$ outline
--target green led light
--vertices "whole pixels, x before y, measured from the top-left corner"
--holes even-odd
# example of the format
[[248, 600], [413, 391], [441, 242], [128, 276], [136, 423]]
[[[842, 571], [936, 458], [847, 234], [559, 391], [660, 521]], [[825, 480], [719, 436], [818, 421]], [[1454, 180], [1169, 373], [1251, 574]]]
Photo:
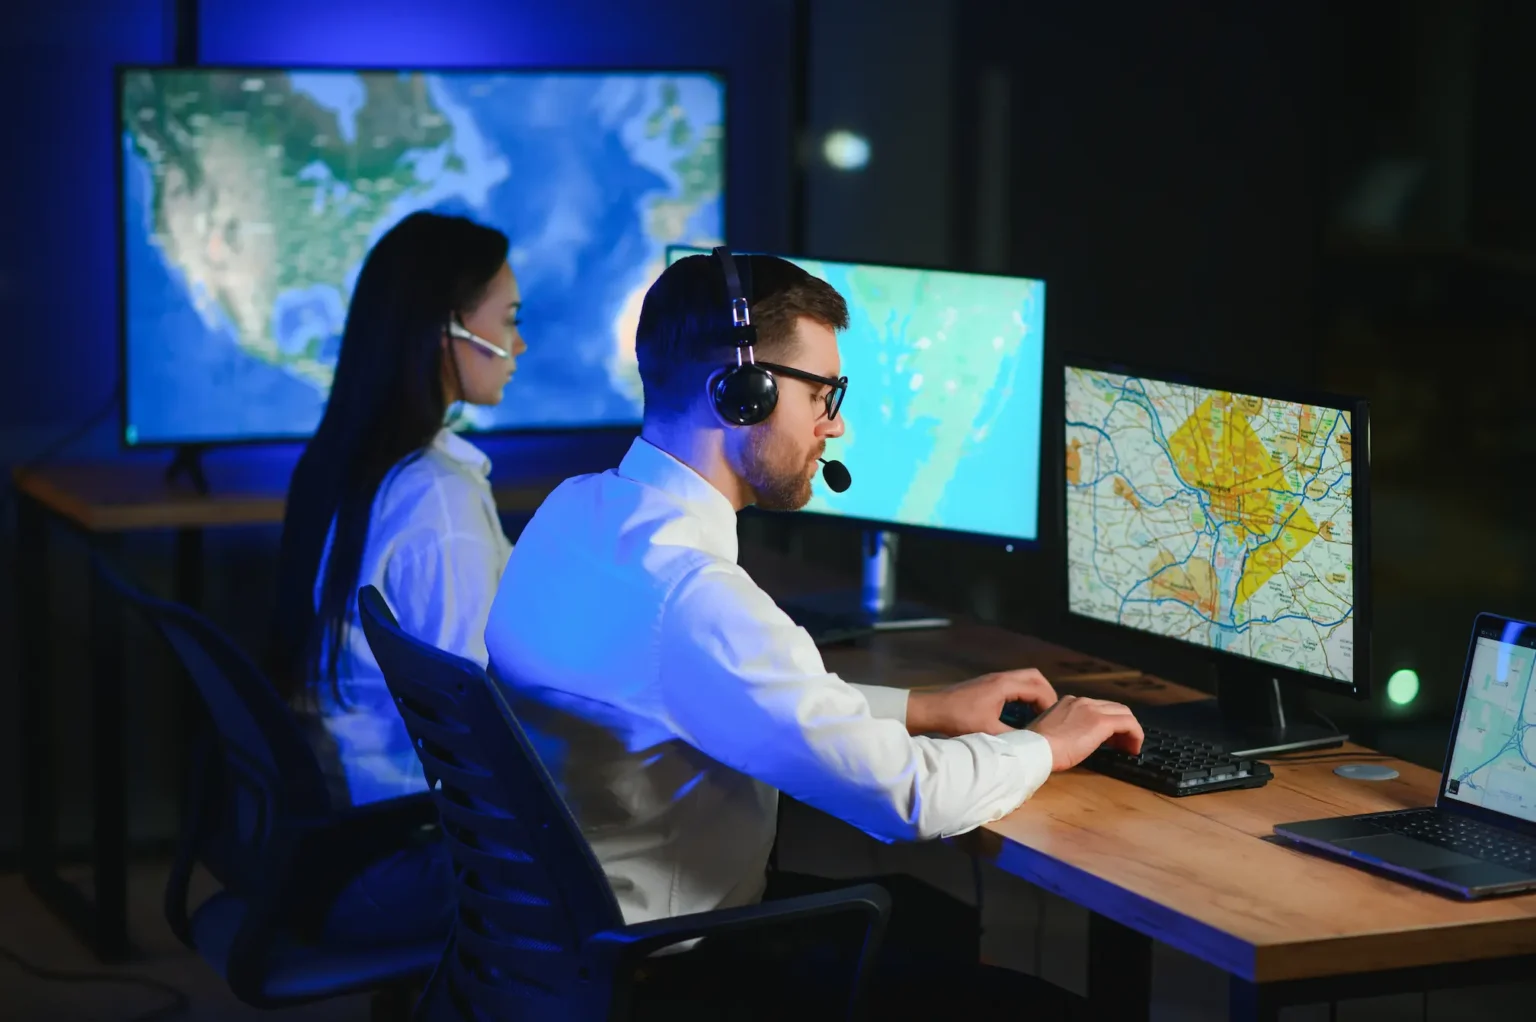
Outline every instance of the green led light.
[[1401, 669], [1394, 672], [1390, 677], [1387, 683], [1387, 697], [1395, 705], [1404, 706], [1413, 701], [1419, 693], [1420, 683], [1417, 673], [1411, 669]]

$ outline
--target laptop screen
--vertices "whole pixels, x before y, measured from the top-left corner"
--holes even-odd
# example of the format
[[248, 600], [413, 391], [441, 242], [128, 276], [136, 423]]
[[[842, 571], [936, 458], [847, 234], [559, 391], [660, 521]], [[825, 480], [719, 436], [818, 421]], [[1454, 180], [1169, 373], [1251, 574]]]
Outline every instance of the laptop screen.
[[1485, 615], [1479, 617], [1445, 785], [1445, 797], [1536, 823], [1536, 679], [1532, 679], [1536, 655], [1536, 625]]

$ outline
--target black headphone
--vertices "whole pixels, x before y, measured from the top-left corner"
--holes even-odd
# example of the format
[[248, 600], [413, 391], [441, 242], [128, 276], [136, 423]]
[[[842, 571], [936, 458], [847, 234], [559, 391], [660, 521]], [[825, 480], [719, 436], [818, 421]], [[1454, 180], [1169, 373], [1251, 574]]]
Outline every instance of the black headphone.
[[[778, 393], [776, 380], [770, 371], [755, 362], [754, 348], [757, 332], [751, 321], [748, 298], [744, 294], [734, 259], [725, 246], [713, 248], [713, 255], [721, 265], [729, 298], [731, 322], [730, 333], [731, 343], [736, 349], [736, 363], [727, 366], [711, 385], [711, 394], [716, 411], [725, 421], [735, 425], [748, 426], [763, 422], [771, 415], [777, 403]], [[750, 289], [750, 263], [748, 266], [748, 293]]]

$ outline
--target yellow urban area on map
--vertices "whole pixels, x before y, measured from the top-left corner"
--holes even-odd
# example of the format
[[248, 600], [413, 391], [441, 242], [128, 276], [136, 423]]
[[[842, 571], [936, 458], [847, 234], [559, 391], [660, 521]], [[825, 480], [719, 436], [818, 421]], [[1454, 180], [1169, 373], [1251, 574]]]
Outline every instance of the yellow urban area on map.
[[[1249, 416], [1262, 414], [1262, 399], [1215, 392], [1171, 437], [1168, 445], [1183, 478], [1211, 495], [1211, 514], [1219, 520], [1239, 522], [1250, 535], [1267, 538], [1251, 551], [1237, 588], [1236, 603], [1243, 604], [1319, 533], [1306, 509], [1289, 500], [1275, 497], [1285, 488], [1285, 455], [1267, 448], [1251, 427]], [[1312, 433], [1313, 417], [1303, 408], [1301, 428], [1304, 434]]]

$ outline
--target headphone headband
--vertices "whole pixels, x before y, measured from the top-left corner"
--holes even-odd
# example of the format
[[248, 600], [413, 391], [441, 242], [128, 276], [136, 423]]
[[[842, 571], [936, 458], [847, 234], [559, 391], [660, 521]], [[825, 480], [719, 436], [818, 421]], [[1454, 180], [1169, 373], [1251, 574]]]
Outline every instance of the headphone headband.
[[738, 350], [738, 365], [743, 361], [742, 352], [744, 348], [746, 362], [755, 362], [752, 349], [756, 339], [756, 332], [751, 320], [749, 303], [742, 286], [742, 282], [734, 258], [726, 246], [718, 246], [712, 252], [721, 265], [726, 285], [730, 308], [732, 339]]

